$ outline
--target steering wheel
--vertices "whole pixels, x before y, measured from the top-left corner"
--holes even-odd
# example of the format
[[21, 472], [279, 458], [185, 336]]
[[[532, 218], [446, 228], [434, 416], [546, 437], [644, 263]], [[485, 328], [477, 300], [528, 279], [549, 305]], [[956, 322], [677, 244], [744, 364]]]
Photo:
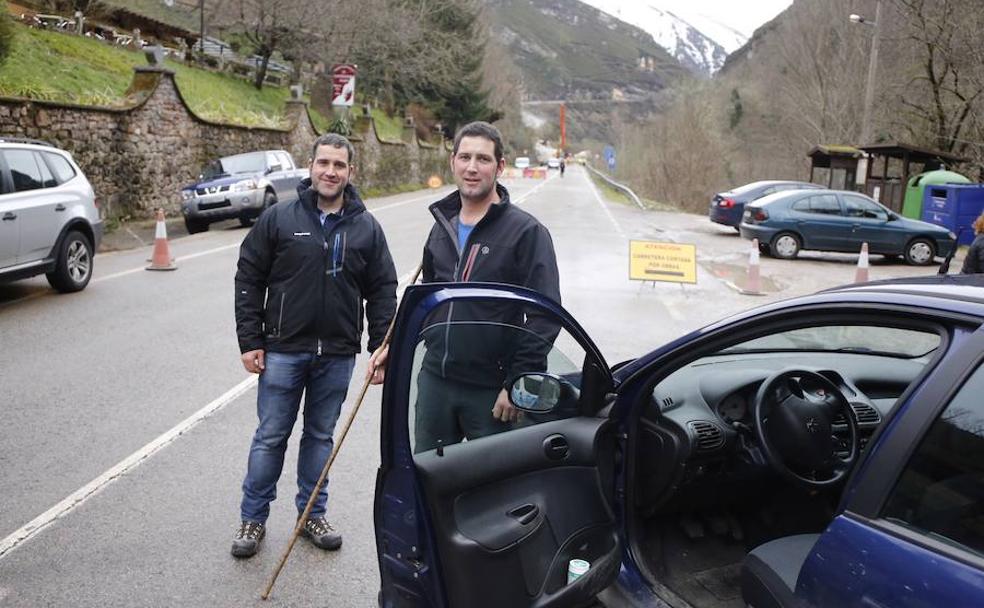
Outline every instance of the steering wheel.
[[[754, 431], [767, 461], [777, 472], [796, 483], [811, 488], [823, 488], [838, 484], [849, 473], [859, 454], [859, 432], [855, 414], [843, 392], [829, 379], [818, 373], [801, 369], [788, 369], [773, 374], [764, 381], [757, 392], [753, 406]], [[836, 439], [833, 435], [833, 422], [839, 413], [843, 414], [849, 433], [849, 454], [845, 459], [838, 456]]]

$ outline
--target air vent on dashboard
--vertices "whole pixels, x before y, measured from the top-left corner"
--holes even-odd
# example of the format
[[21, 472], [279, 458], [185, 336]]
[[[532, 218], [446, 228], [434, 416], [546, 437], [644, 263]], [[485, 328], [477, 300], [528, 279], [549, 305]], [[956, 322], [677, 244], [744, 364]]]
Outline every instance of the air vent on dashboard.
[[661, 404], [661, 409], [665, 410], [673, 407], [674, 403], [673, 398], [668, 396], [662, 399]]
[[[855, 413], [855, 416], [859, 424], [863, 424], [867, 425], [879, 423], [881, 419], [878, 411], [868, 404], [852, 402], [851, 406]], [[838, 413], [832, 421], [832, 425], [847, 425], [843, 413]]]
[[876, 424], [880, 422], [880, 415], [872, 406], [862, 403], [851, 403], [852, 408], [854, 411], [858, 422], [862, 424]]
[[696, 449], [702, 452], [715, 450], [719, 448], [724, 444], [725, 440], [722, 430], [717, 425], [712, 422], [706, 421], [692, 421], [688, 425], [691, 430], [694, 434], [696, 439]]

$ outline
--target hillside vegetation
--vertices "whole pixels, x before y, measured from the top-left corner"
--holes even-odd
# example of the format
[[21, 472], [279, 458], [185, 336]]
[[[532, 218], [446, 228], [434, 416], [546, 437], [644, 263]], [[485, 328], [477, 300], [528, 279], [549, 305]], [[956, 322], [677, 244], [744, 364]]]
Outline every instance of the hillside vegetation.
[[774, 20], [760, 28], [746, 46], [731, 56], [720, 73], [709, 83], [692, 83], [676, 89], [666, 112], [650, 121], [627, 124], [620, 130], [619, 174], [651, 197], [676, 203], [695, 211], [703, 211], [714, 192], [759, 179], [803, 179], [809, 176], [810, 162], [806, 155], [815, 144], [859, 145], [898, 141], [950, 153], [968, 160], [955, 169], [975, 179], [984, 178], [984, 47], [980, 43], [980, 32], [984, 30], [984, 17], [979, 0], [883, 0], [883, 8], [870, 141], [862, 141], [863, 102], [868, 72], [868, 60], [874, 28], [850, 22], [846, 16], [856, 12], [870, 18], [875, 3], [858, 0], [798, 0]]
[[[0, 71], [0, 95], [87, 105], [117, 106], [126, 104], [124, 95], [132, 79], [134, 66], [147, 64], [142, 53], [109, 45], [84, 37], [18, 26], [12, 52]], [[205, 119], [247, 126], [284, 127], [284, 107], [289, 95], [288, 88], [267, 86], [258, 91], [246, 81], [232, 76], [196, 68], [169, 60], [166, 65], [175, 72], [175, 78], [183, 97], [195, 113]], [[329, 121], [312, 111], [312, 119], [323, 129]]]

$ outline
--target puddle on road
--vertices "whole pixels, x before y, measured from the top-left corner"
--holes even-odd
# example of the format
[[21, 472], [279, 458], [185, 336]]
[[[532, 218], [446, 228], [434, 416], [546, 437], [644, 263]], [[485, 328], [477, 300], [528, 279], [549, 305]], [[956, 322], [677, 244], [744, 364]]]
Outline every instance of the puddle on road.
[[[748, 289], [747, 264], [732, 264], [716, 261], [702, 263], [702, 266], [715, 277], [727, 283], [740, 291], [744, 291]], [[761, 275], [759, 291], [764, 294], [776, 293], [783, 290], [786, 286], [781, 282], [767, 276]]]

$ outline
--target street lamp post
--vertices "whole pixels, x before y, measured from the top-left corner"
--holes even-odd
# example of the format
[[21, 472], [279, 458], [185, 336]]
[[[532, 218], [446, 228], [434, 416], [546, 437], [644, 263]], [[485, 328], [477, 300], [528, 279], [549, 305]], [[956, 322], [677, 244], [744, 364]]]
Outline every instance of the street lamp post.
[[869, 25], [874, 28], [870, 51], [862, 120], [862, 126], [861, 141], [862, 145], [872, 143], [872, 117], [878, 57], [882, 8], [882, 0], [876, 0], [875, 20], [871, 21], [857, 14], [850, 14], [849, 19], [855, 23]]

